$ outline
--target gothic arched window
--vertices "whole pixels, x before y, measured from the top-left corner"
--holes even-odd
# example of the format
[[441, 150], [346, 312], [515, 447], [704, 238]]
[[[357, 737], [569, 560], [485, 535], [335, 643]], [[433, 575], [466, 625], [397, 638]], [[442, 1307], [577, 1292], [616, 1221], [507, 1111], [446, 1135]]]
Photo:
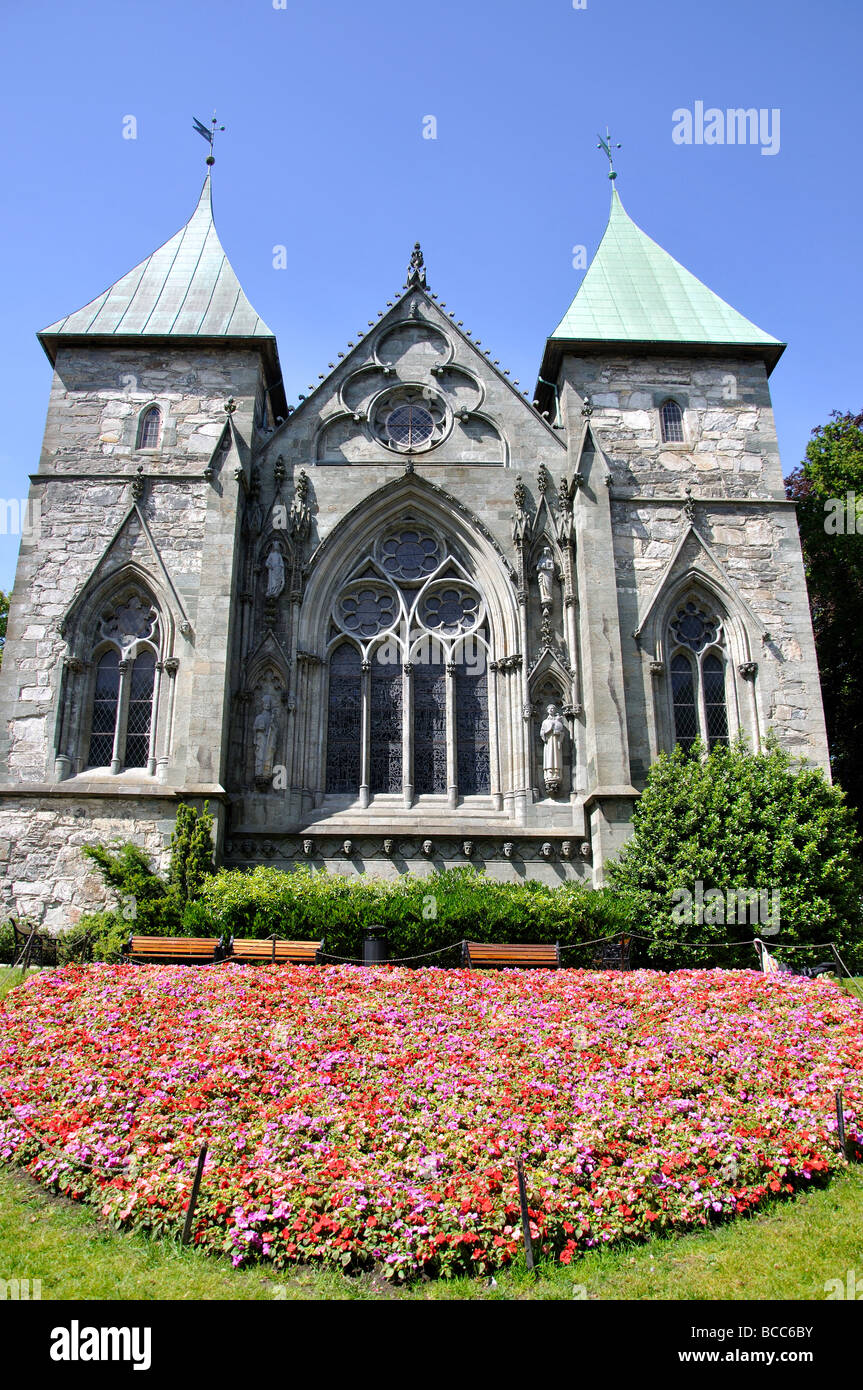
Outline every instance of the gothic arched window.
[[361, 659], [359, 651], [350, 642], [343, 642], [333, 652], [330, 663], [327, 739], [326, 793], [357, 795], [360, 788], [362, 720], [361, 674]]
[[152, 405], [143, 412], [139, 420], [137, 444], [137, 449], [153, 449], [158, 447], [161, 428], [161, 412], [158, 406]]
[[663, 442], [684, 443], [683, 418], [681, 408], [677, 402], [669, 399], [664, 402], [660, 409], [661, 432]]
[[381, 534], [373, 557], [337, 593], [331, 611], [332, 624], [345, 637], [335, 642], [330, 656], [325, 789], [327, 794], [358, 794], [364, 805], [371, 796], [384, 794], [469, 796], [490, 794], [492, 778], [485, 605], [482, 594], [433, 528], [406, 517], [402, 524]]
[[156, 655], [151, 649], [143, 648], [136, 657], [123, 660], [117, 648], [111, 648], [99, 658], [93, 699], [89, 751], [87, 762], [88, 767], [109, 767], [115, 772], [128, 768], [147, 768], [152, 757], [151, 738], [154, 687], [156, 670]]
[[716, 612], [696, 598], [690, 598], [675, 609], [669, 623], [671, 690], [675, 741], [688, 750], [699, 737], [710, 748], [728, 742], [728, 727], [725, 642], [722, 621]]

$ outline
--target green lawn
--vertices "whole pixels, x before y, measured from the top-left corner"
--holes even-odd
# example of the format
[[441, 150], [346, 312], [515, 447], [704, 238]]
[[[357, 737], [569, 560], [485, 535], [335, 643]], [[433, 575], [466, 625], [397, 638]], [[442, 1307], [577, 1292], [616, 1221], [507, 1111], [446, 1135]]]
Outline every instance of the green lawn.
[[372, 1274], [353, 1278], [311, 1269], [278, 1272], [260, 1266], [247, 1271], [235, 1271], [229, 1263], [180, 1247], [178, 1241], [157, 1241], [104, 1227], [91, 1208], [49, 1195], [24, 1173], [0, 1166], [0, 1278], [40, 1279], [42, 1300], [115, 1299], [123, 1300], [422, 1299], [514, 1299], [567, 1300], [574, 1298], [628, 1300], [823, 1299], [826, 1279], [845, 1279], [849, 1269], [863, 1276], [863, 1170], [854, 1167], [827, 1187], [775, 1206], [769, 1213], [699, 1234], [613, 1251], [590, 1252], [569, 1267], [545, 1264], [531, 1277], [523, 1267], [499, 1275], [494, 1289], [484, 1280], [423, 1281], [406, 1290], [394, 1289]]

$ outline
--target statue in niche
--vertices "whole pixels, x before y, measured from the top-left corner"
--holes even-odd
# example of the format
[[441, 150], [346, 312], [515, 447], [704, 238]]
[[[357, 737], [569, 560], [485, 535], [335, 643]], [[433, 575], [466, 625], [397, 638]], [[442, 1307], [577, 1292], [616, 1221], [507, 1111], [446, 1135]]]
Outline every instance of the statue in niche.
[[567, 733], [566, 725], [556, 705], [550, 704], [547, 708], [547, 716], [540, 727], [540, 735], [544, 745], [543, 758], [543, 774], [546, 789], [551, 795], [559, 791], [563, 778], [564, 761], [563, 757], [564, 743]]
[[542, 607], [553, 605], [553, 583], [555, 575], [555, 563], [550, 547], [545, 545], [536, 567], [536, 571]]
[[261, 708], [254, 721], [253, 728], [253, 737], [256, 780], [267, 780], [272, 776], [274, 763], [278, 729], [274, 698], [271, 692], [265, 692], [261, 699]]
[[284, 588], [285, 580], [285, 570], [284, 559], [280, 548], [274, 541], [265, 561], [267, 575], [266, 598], [273, 598], [278, 597]]

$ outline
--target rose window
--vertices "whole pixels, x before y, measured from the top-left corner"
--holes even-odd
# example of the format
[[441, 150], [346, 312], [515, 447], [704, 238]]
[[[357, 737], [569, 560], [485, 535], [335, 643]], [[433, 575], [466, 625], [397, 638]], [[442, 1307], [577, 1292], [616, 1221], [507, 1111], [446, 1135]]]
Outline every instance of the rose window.
[[395, 579], [411, 582], [425, 578], [437, 568], [441, 559], [440, 543], [433, 537], [417, 529], [405, 529], [397, 534], [387, 537], [381, 545], [381, 561], [383, 569]]
[[414, 404], [405, 404], [397, 407], [387, 417], [385, 426], [388, 437], [396, 445], [407, 448], [414, 448], [425, 442], [431, 437], [434, 427], [434, 422], [430, 413], [424, 407]]
[[420, 617], [426, 627], [443, 635], [453, 636], [466, 632], [476, 625], [479, 615], [479, 598], [475, 593], [459, 587], [452, 586], [444, 588], [437, 589], [427, 595], [421, 604]]
[[707, 646], [717, 642], [719, 635], [719, 620], [690, 601], [680, 608], [670, 624], [671, 632], [675, 641], [697, 653]]
[[394, 624], [396, 613], [396, 601], [394, 595], [386, 591], [373, 588], [362, 588], [351, 591], [340, 598], [337, 607], [339, 621], [344, 629], [362, 638], [371, 638]]

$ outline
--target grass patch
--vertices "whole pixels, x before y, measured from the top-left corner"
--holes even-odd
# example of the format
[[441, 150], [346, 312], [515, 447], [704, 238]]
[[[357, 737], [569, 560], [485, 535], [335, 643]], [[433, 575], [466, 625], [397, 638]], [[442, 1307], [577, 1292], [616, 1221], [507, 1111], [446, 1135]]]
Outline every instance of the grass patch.
[[43, 1300], [290, 1300], [396, 1299], [405, 1300], [572, 1300], [576, 1286], [584, 1286], [588, 1300], [823, 1300], [826, 1280], [845, 1277], [849, 1269], [863, 1270], [863, 1170], [854, 1167], [826, 1187], [778, 1204], [768, 1212], [702, 1233], [611, 1250], [591, 1251], [568, 1266], [543, 1262], [533, 1276], [521, 1265], [497, 1274], [495, 1288], [484, 1279], [423, 1280], [405, 1289], [392, 1287], [374, 1273], [351, 1277], [310, 1268], [276, 1271], [264, 1265], [236, 1271], [228, 1262], [180, 1246], [178, 1240], [153, 1240], [142, 1234], [119, 1232], [101, 1222], [90, 1207], [49, 1195], [23, 1172], [0, 1168], [0, 1278], [41, 1279]]

